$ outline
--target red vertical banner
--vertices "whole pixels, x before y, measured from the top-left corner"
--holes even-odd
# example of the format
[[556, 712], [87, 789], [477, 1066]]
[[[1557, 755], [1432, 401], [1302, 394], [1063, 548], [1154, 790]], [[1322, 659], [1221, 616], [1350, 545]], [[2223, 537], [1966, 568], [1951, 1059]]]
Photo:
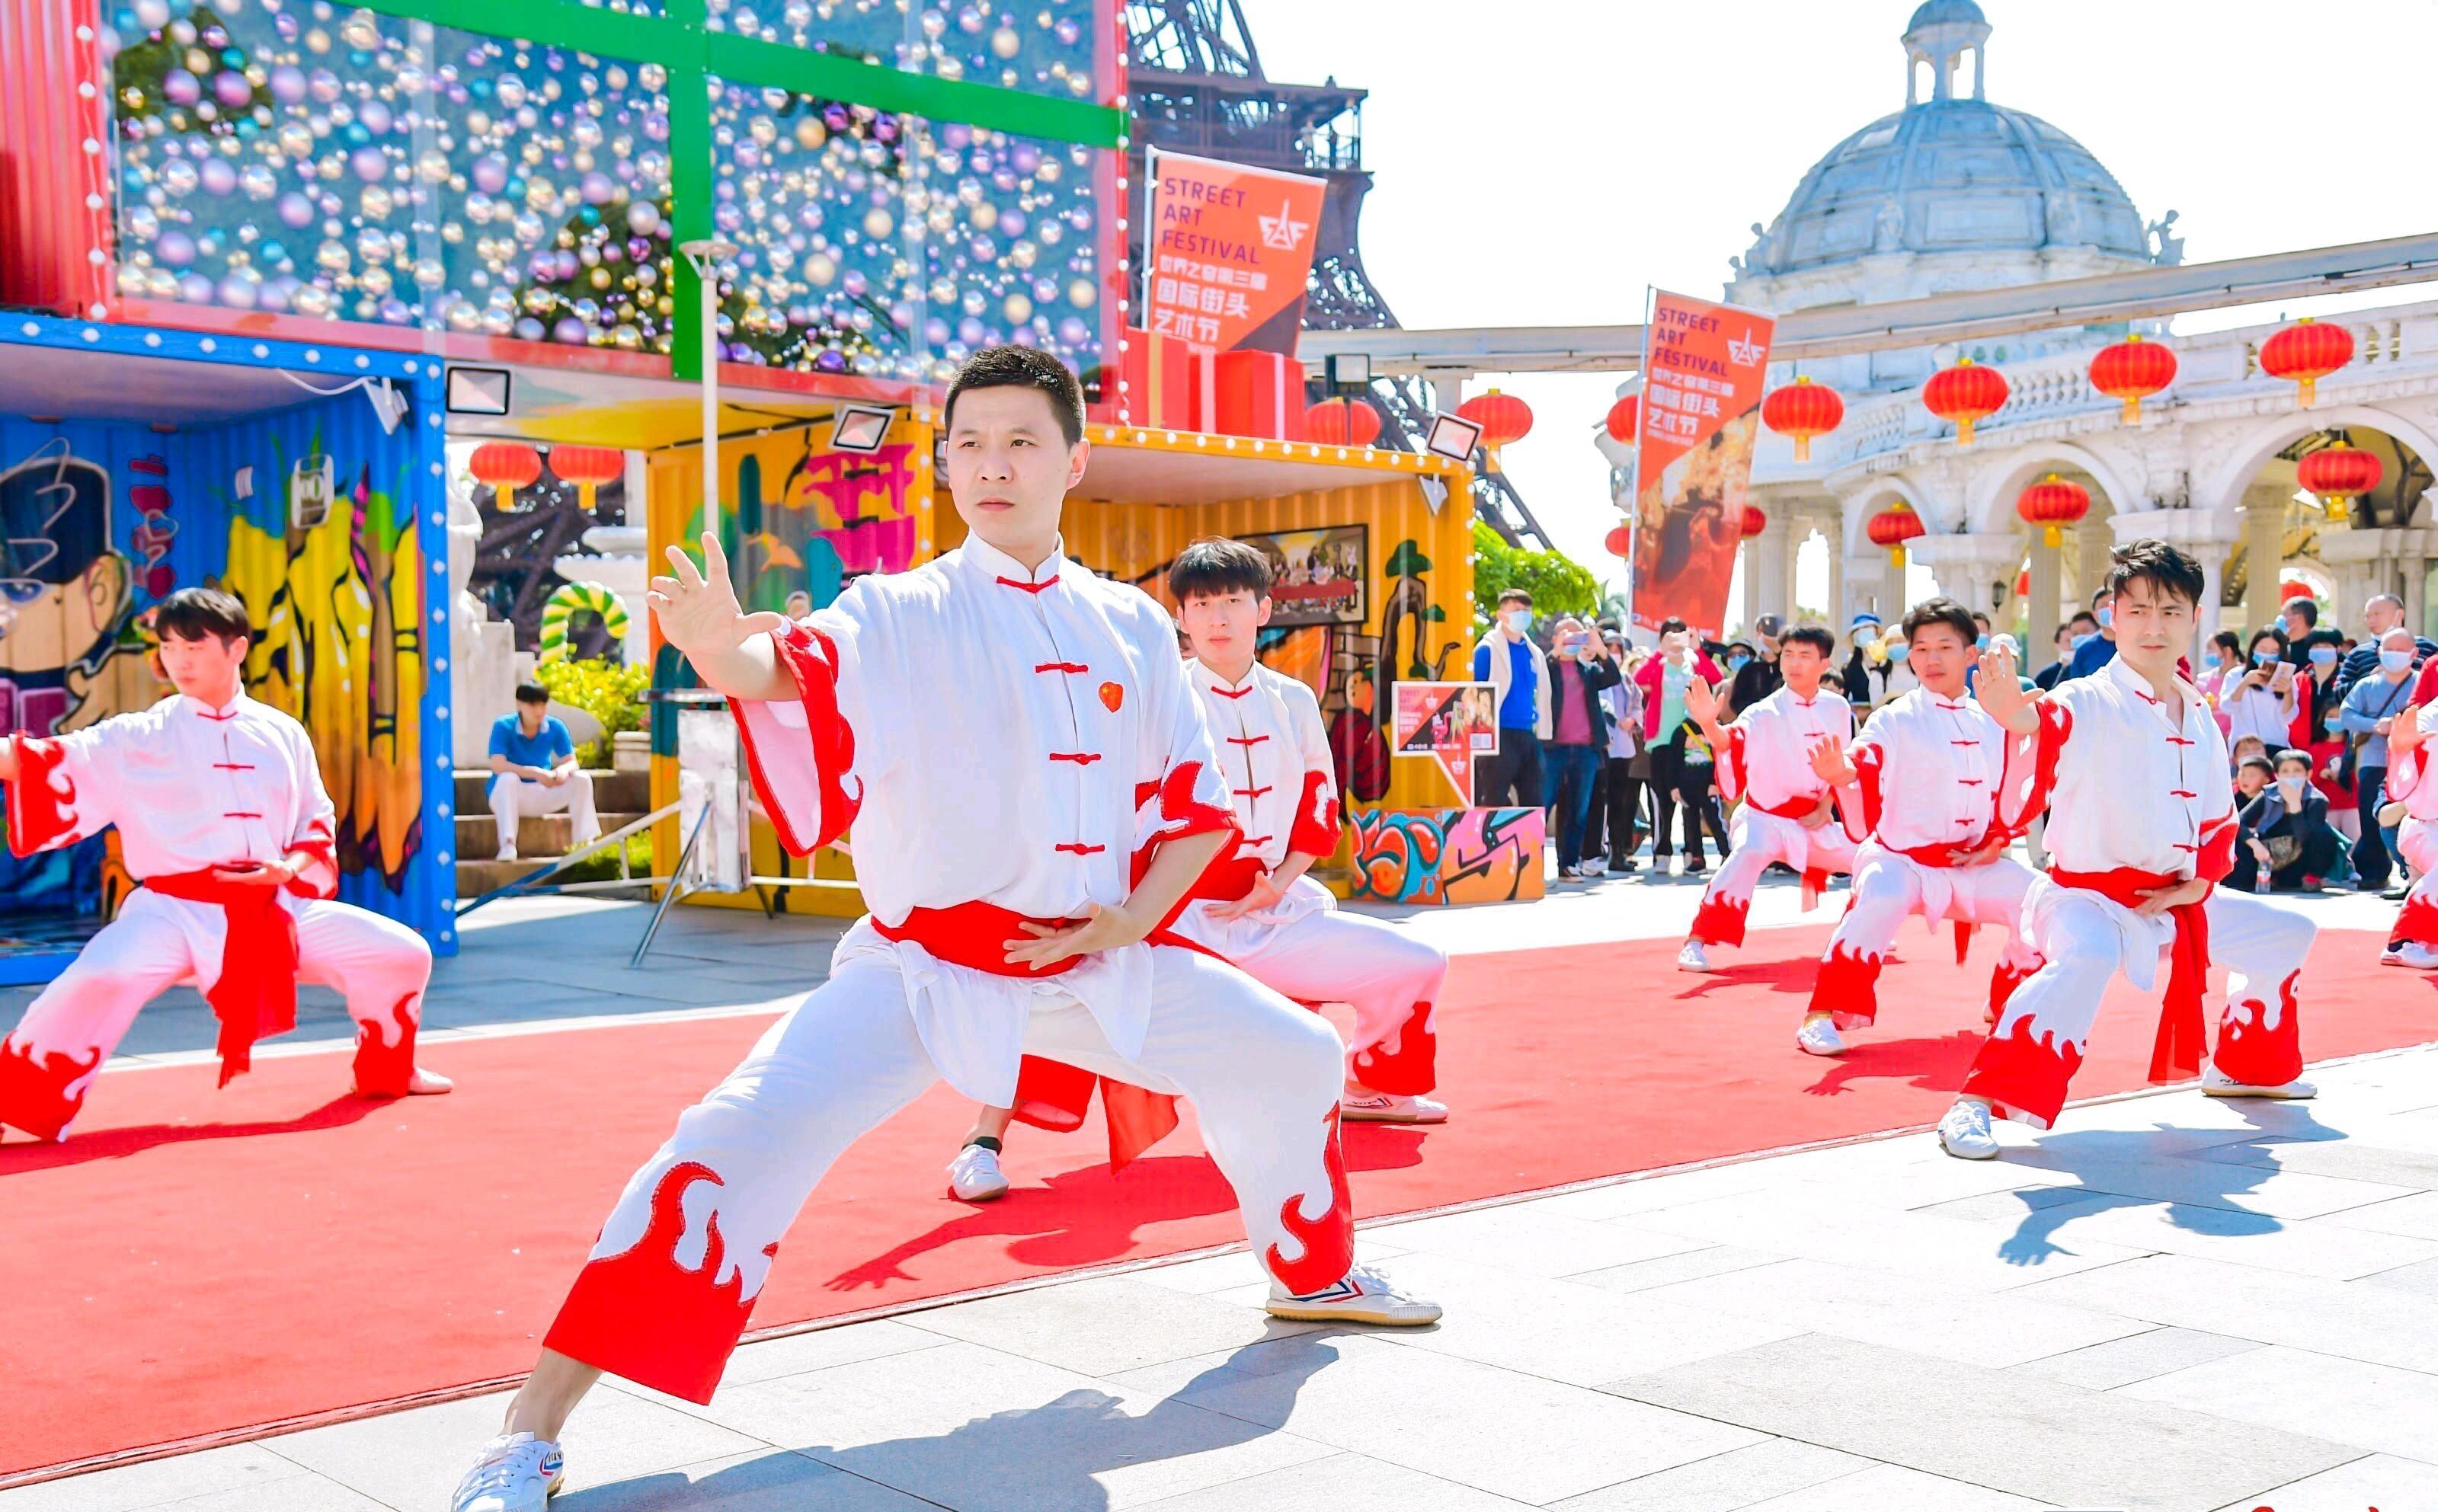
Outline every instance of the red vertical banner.
[[1637, 432], [1631, 602], [1634, 623], [1652, 629], [1672, 616], [1714, 637], [1722, 630], [1743, 515], [1774, 325], [1774, 318], [1738, 308], [1653, 290], [1648, 318]]
[[1218, 353], [1248, 348], [1294, 355], [1326, 191], [1325, 180], [1168, 152], [1153, 152], [1149, 159], [1150, 187], [1144, 275], [1145, 326], [1151, 336]]

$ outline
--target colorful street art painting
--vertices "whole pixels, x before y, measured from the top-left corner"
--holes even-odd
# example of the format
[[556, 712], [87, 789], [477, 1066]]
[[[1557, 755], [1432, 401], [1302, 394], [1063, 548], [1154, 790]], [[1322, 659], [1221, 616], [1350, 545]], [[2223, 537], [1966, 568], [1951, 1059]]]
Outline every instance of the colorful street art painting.
[[1352, 816], [1354, 873], [1352, 897], [1423, 906], [1539, 899], [1546, 889], [1541, 866], [1546, 835], [1546, 811], [1538, 808], [1450, 808], [1426, 810], [1358, 810]]
[[[297, 717], [311, 732], [339, 819], [343, 896], [421, 924], [420, 911], [398, 899], [422, 841], [425, 570], [410, 503], [398, 502], [417, 459], [414, 435], [382, 431], [353, 396], [345, 403], [316, 402], [220, 424], [173, 431], [132, 421], [42, 420], [0, 414], [0, 734], [56, 735], [153, 704], [169, 691], [150, 669], [149, 611], [167, 592], [197, 583], [224, 587], [242, 599], [258, 631], [245, 668], [249, 694]], [[106, 835], [78, 847], [22, 860], [0, 853], [0, 914], [96, 914], [104, 903]], [[307, 479], [309, 507], [300, 508], [292, 481]]]

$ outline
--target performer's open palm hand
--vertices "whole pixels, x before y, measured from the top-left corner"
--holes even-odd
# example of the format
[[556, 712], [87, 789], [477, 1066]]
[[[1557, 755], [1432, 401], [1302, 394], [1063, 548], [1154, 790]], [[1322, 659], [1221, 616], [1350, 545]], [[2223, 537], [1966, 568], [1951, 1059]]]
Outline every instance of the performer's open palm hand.
[[668, 642], [689, 657], [698, 659], [733, 650], [754, 635], [785, 627], [786, 617], [772, 612], [744, 613], [733, 587], [728, 561], [715, 533], [706, 531], [701, 537], [705, 566], [699, 570], [682, 549], [672, 544], [665, 552], [675, 575], [651, 578], [645, 598]]
[[1810, 762], [1815, 775], [1832, 787], [1840, 787], [1855, 781], [1858, 774], [1846, 759], [1843, 739], [1830, 735], [1811, 749]]
[[1687, 684], [1684, 694], [1685, 707], [1697, 724], [1706, 724], [1715, 720], [1718, 711], [1716, 694], [1707, 682], [1697, 673]]
[[1006, 959], [1012, 964], [1041, 968], [1072, 957], [1122, 948], [1140, 941], [1149, 934], [1149, 928], [1122, 908], [1094, 904], [1087, 905], [1086, 917], [1079, 923], [1056, 927], [1027, 922], [1019, 925], [1032, 939], [1005, 941]]
[[2420, 720], [2420, 705], [2409, 703], [2406, 708], [2392, 718], [2387, 736], [2391, 750], [2412, 752], [2426, 744], [2427, 736]]
[[1278, 884], [1273, 874], [1265, 869], [1257, 874], [1250, 890], [1241, 899], [1232, 902], [1213, 903], [1207, 909], [1208, 915], [1214, 920], [1230, 921], [1271, 908], [1284, 898], [1285, 892]]

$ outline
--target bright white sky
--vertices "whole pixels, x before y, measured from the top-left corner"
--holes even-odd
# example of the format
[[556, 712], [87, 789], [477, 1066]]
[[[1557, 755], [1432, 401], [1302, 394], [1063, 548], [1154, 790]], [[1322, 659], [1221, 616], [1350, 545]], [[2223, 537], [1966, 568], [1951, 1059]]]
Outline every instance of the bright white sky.
[[[1648, 284], [1717, 298], [1753, 221], [1773, 219], [1806, 170], [1836, 142], [1904, 102], [1901, 32], [1916, 0], [1743, 0], [1728, 6], [1663, 5], [1655, 0], [1411, 0], [1391, 8], [1349, 0], [1241, 0], [1266, 74], [1274, 79], [1366, 87], [1364, 159], [1376, 177], [1361, 235], [1366, 269], [1407, 327], [1638, 322]], [[2426, 0], [2218, 0], [2208, 7], [2125, 0], [1979, 0], [1990, 22], [1987, 97], [2038, 114], [2080, 139], [2117, 177], [2146, 221], [2177, 208], [2188, 262], [2429, 231], [2438, 209], [2418, 149], [2429, 132], [2428, 94], [2376, 61], [2438, 56], [2438, 7]], [[1561, 547], [1600, 575], [1616, 575], [1599, 542], [1616, 520], [1591, 434], [1615, 388], [1609, 377], [1524, 377], [1499, 385], [1529, 401], [1536, 431], [1506, 452], [1509, 474]], [[2412, 300], [2404, 290], [2183, 318], [2177, 330], [2217, 329], [2272, 317]]]

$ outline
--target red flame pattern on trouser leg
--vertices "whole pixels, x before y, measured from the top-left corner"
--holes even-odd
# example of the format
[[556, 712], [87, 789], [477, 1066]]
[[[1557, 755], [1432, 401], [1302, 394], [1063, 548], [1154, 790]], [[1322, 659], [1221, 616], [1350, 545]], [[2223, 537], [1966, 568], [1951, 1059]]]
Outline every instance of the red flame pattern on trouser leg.
[[[2213, 953], [2228, 969], [2228, 1002], [2222, 1014], [2212, 1060], [2220, 1074], [2250, 1086], [2275, 1086], [2298, 1079], [2303, 1070], [2297, 994], [2299, 974], [2317, 931], [2309, 918], [2252, 896], [2219, 890], [2207, 903]], [[2280, 984], [2274, 1006], [2264, 1000], [2263, 992], [2271, 981]]]
[[1829, 1012], [1840, 1029], [1867, 1027], [1876, 1020], [1876, 980], [1888, 950], [1904, 920], [1922, 906], [1921, 891], [1905, 858], [1874, 852], [1860, 866], [1849, 892], [1847, 905], [1815, 980], [1809, 1007], [1810, 1012]]
[[80, 1061], [61, 1050], [39, 1055], [11, 1040], [0, 1046], [0, 1125], [11, 1126], [44, 1140], [59, 1140], [82, 1105], [84, 1093], [103, 1056], [98, 1048]]
[[2428, 873], [2419, 878], [2409, 894], [2390, 933], [2391, 942], [2412, 942], [2438, 951], [2438, 873]]
[[1281, 923], [1263, 932], [1217, 941], [1215, 952], [1255, 981], [1305, 1005], [1344, 1002], [1355, 1011], [1345, 1079], [1371, 1090], [1400, 1096], [1422, 1096], [1436, 1089], [1436, 1004], [1444, 982], [1448, 958], [1435, 946], [1405, 935], [1380, 921], [1326, 907]]
[[1372, 1090], [1398, 1096], [1420, 1097], [1436, 1089], [1436, 1061], [1435, 1005], [1428, 1001], [1415, 1002], [1398, 1030], [1396, 1049], [1376, 1046], [1350, 1053], [1349, 1078]]
[[371, 1019], [359, 1024], [353, 1084], [357, 1095], [371, 1098], [392, 1098], [407, 1096], [415, 1067], [415, 1053], [419, 1016], [420, 993], [411, 993], [398, 999], [385, 1022]]
[[2016, 991], [2037, 972], [2040, 964], [2036, 957], [2019, 960], [2015, 950], [2011, 949], [1993, 965], [1985, 1024], [1988, 1029], [1994, 1031]]
[[2300, 1078], [2303, 1068], [2296, 992], [2299, 972], [2288, 976], [2280, 986], [2278, 1008], [2273, 1011], [2265, 1001], [2248, 992], [2240, 998], [2231, 996], [2223, 1013], [2212, 1060], [2219, 1073], [2251, 1086], [2277, 1086]]
[[1830, 1012], [1837, 1029], [1852, 1029], [1870, 1026], [1876, 1019], [1876, 980], [1883, 963], [1879, 956], [1857, 955], [1843, 939], [1833, 941], [1815, 977], [1809, 1012]]
[[2079, 1044], [2058, 1041], [2053, 1031], [2037, 1031], [2031, 1014], [2015, 1017], [2009, 1033], [1988, 1039], [1969, 1071], [1960, 1092], [1988, 1100], [1994, 1116], [2015, 1119], [2043, 1130], [2051, 1126], [2062, 1106], [2070, 1081], [2083, 1060]]
[[2124, 948], [2112, 905], [2069, 889], [2054, 889], [2026, 927], [2026, 948], [2038, 952], [2044, 962], [2013, 992], [1993, 1035], [1986, 1042], [1966, 1077], [1961, 1092], [1989, 1100], [1994, 1115], [2045, 1129], [2055, 1120], [2081, 1061], [2102, 995], [2120, 966]]
[[1353, 1263], [1353, 1225], [1351, 1197], [1339, 1133], [1339, 1110], [1333, 1106], [1325, 1116], [1325, 1166], [1331, 1201], [1328, 1209], [1315, 1219], [1303, 1217], [1305, 1196], [1289, 1197], [1281, 1206], [1280, 1222], [1301, 1248], [1298, 1257], [1289, 1261], [1276, 1243], [1267, 1247], [1263, 1257], [1266, 1268], [1290, 1293], [1304, 1296], [1342, 1279]]
[[[649, 1222], [638, 1242], [620, 1254], [592, 1260], [584, 1267], [543, 1343], [554, 1351], [698, 1402], [708, 1402], [726, 1363], [751, 1314], [752, 1299], [745, 1295], [742, 1273], [721, 1276], [727, 1266], [726, 1239], [715, 1210], [702, 1221], [703, 1249], [699, 1264], [684, 1265], [677, 1252], [690, 1226], [683, 1207], [687, 1192], [698, 1184], [725, 1185], [710, 1167], [690, 1160], [669, 1167], [651, 1191]], [[775, 1255], [774, 1240], [762, 1253]]]
[[1740, 946], [1744, 941], [1750, 900], [1705, 896], [1700, 905], [1688, 933], [1688, 940], [1705, 944]]

